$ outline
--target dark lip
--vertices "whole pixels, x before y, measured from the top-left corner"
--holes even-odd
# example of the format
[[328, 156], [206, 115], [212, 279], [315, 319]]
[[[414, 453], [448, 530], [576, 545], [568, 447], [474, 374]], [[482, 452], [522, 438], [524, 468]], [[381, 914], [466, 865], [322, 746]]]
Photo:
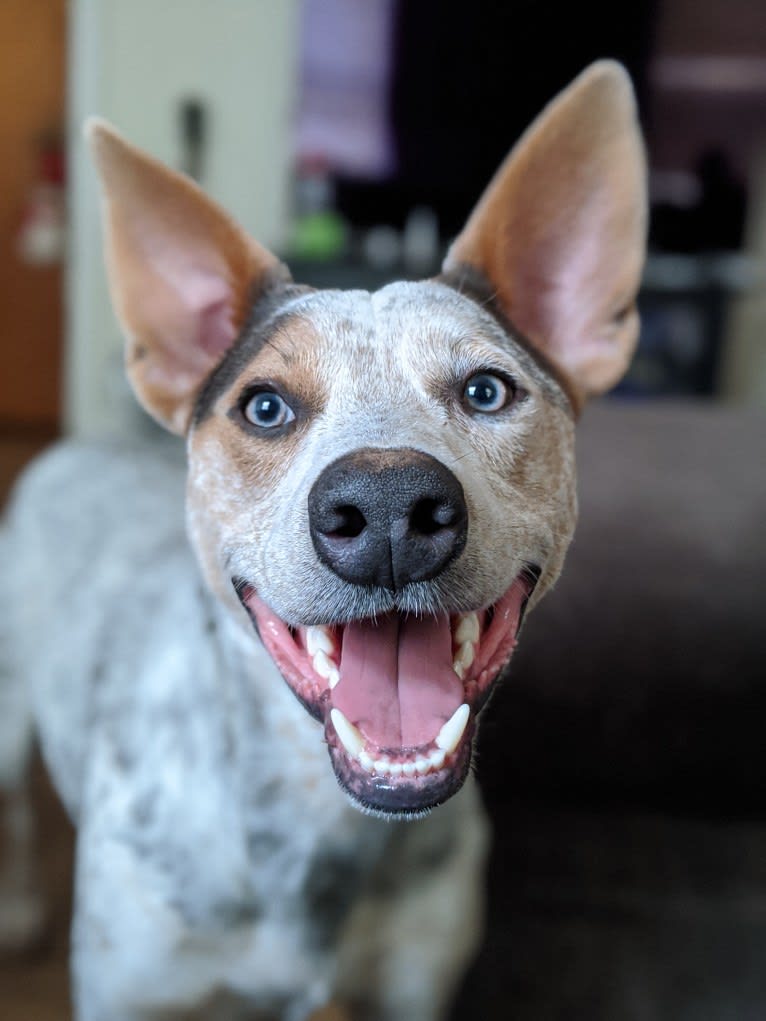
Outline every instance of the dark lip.
[[380, 816], [408, 819], [420, 817], [442, 804], [458, 792], [463, 785], [470, 770], [476, 722], [472, 719], [451, 764], [420, 778], [398, 778], [394, 780], [374, 776], [355, 763], [341, 750], [328, 732], [329, 728], [325, 731], [333, 770], [341, 788], [365, 812]]

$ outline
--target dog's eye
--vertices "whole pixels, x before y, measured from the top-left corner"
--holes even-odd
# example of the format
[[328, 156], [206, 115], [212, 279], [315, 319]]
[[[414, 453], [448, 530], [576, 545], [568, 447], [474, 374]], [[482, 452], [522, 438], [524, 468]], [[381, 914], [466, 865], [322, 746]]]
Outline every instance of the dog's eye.
[[256, 426], [266, 429], [276, 428], [291, 422], [295, 417], [293, 411], [280, 395], [272, 391], [260, 391], [251, 396], [243, 408], [243, 413], [247, 421]]
[[499, 411], [505, 407], [513, 395], [511, 387], [499, 377], [486, 373], [480, 373], [469, 378], [464, 386], [463, 395], [464, 402], [473, 410], [486, 413], [491, 413]]

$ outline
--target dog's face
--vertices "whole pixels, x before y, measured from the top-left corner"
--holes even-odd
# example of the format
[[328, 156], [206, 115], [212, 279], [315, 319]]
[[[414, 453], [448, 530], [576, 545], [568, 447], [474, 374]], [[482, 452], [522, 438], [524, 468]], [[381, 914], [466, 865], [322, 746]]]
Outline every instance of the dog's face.
[[268, 317], [244, 333], [239, 356], [223, 362], [197, 406], [189, 441], [191, 533], [212, 587], [231, 603], [237, 591], [280, 671], [309, 711], [323, 723], [334, 767], [344, 787], [362, 804], [379, 810], [412, 812], [445, 799], [461, 785], [469, 764], [474, 718], [512, 652], [524, 607], [538, 580], [542, 590], [556, 577], [574, 525], [573, 424], [571, 406], [561, 390], [476, 302], [443, 283], [393, 284], [376, 293], [278, 290]]
[[573, 423], [581, 401], [619, 378], [635, 341], [637, 323], [633, 303], [642, 265], [644, 227], [643, 164], [629, 84], [615, 64], [592, 67], [543, 114], [506, 162], [452, 248], [438, 280], [390, 285], [375, 293], [316, 291], [293, 284], [283, 267], [192, 186], [98, 125], [91, 135], [106, 191], [109, 259], [115, 302], [129, 339], [129, 368], [138, 394], [154, 416], [189, 438], [189, 530], [210, 586], [235, 615], [248, 616], [287, 682], [308, 711], [323, 724], [335, 775], [358, 804], [375, 812], [415, 815], [443, 801], [460, 788], [469, 767], [476, 716], [511, 658], [525, 609], [556, 581], [575, 523]]

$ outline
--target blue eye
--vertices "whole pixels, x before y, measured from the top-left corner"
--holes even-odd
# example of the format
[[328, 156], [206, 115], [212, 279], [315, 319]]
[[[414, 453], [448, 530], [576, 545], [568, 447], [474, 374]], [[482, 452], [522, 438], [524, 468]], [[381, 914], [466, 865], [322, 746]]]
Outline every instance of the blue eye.
[[280, 395], [272, 391], [260, 391], [252, 396], [245, 405], [243, 411], [246, 420], [252, 424], [261, 428], [268, 429], [278, 428], [294, 420], [295, 416], [292, 410]]
[[506, 405], [512, 395], [512, 391], [508, 384], [496, 376], [486, 373], [480, 373], [468, 378], [463, 390], [463, 401], [473, 410], [486, 413], [492, 413], [502, 410]]

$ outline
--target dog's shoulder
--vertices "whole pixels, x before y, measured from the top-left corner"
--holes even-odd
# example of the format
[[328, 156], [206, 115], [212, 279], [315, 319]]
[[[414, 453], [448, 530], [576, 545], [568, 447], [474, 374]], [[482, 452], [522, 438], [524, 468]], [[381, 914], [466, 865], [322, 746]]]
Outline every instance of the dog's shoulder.
[[[197, 568], [185, 535], [183, 504], [184, 473], [183, 452], [163, 439], [158, 444], [111, 442], [87, 443], [65, 442], [55, 446], [25, 470], [12, 496], [3, 529], [6, 564], [2, 581], [4, 602], [13, 618], [12, 668], [25, 675], [34, 697], [43, 746], [53, 777], [70, 812], [76, 816], [82, 773], [99, 702], [107, 704], [119, 689], [129, 690], [142, 675], [142, 662], [149, 655], [146, 635], [159, 631], [177, 617], [188, 628], [192, 618], [204, 619]], [[162, 586], [162, 578], [172, 578], [172, 585]]]
[[37, 540], [57, 544], [65, 537], [68, 545], [104, 540], [108, 535], [114, 536], [115, 544], [124, 541], [127, 532], [156, 531], [158, 526], [165, 531], [171, 528], [183, 534], [183, 494], [185, 471], [182, 445], [162, 437], [154, 441], [127, 442], [118, 439], [98, 441], [63, 441], [51, 447], [25, 470], [13, 491], [7, 515], [13, 530], [21, 536], [34, 535]]

